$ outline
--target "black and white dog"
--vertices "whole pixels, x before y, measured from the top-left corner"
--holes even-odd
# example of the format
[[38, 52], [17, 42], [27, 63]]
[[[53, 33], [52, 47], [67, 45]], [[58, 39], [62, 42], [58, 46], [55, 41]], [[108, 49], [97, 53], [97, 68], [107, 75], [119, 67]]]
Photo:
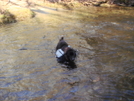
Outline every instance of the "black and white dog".
[[61, 38], [58, 43], [56, 49], [56, 57], [58, 62], [63, 64], [67, 64], [67, 65], [71, 63], [74, 63], [75, 60], [77, 55], [77, 51], [72, 48], [64, 41], [64, 37], [61, 37]]

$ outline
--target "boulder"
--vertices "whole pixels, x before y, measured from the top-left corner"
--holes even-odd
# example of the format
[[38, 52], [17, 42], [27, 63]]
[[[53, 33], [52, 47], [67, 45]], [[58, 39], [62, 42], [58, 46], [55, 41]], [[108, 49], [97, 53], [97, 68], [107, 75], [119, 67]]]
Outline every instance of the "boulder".
[[115, 4], [103, 3], [99, 5], [101, 6], [99, 7], [117, 7], [119, 6]]

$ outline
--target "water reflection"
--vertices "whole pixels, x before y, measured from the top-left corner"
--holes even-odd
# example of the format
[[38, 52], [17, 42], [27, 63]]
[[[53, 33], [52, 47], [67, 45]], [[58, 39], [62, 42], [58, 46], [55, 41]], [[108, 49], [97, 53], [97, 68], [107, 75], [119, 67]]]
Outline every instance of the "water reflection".
[[[27, 100], [31, 101], [35, 100], [46, 101], [69, 101], [73, 100], [86, 101], [112, 101], [110, 100], [117, 101], [117, 100], [124, 101], [129, 101], [134, 100], [134, 90], [133, 92], [134, 86], [134, 75], [133, 77], [134, 71], [134, 52], [133, 54], [134, 45], [133, 38], [134, 40], [133, 30], [134, 23], [133, 14], [129, 15], [130, 12], [124, 15], [122, 14], [119, 19], [117, 12], [108, 16], [109, 15], [93, 15], [96, 13], [92, 13], [92, 18], [90, 14], [88, 15], [89, 11], [85, 12], [80, 15], [80, 10], [78, 13], [75, 11], [67, 12], [59, 12], [55, 11], [56, 14], [45, 15], [41, 17], [30, 20], [26, 22], [22, 22], [0, 27], [0, 48], [1, 46], [0, 55], [1, 55], [0, 60], [0, 99], [3, 101], [9, 100], [13, 101], [18, 100]], [[64, 65], [58, 64], [55, 58], [55, 55], [53, 51], [61, 35], [64, 35], [71, 46], [79, 50], [79, 56], [76, 63], [69, 64], [68, 66]], [[100, 8], [96, 8], [101, 12]], [[104, 10], [108, 13], [110, 11]], [[103, 10], [102, 13], [106, 13]], [[61, 16], [62, 13], [65, 16]]]
[[77, 66], [75, 62], [68, 62], [70, 63], [65, 64], [67, 63], [62, 64], [62, 66], [63, 68], [67, 68], [68, 70], [72, 70], [77, 68]]

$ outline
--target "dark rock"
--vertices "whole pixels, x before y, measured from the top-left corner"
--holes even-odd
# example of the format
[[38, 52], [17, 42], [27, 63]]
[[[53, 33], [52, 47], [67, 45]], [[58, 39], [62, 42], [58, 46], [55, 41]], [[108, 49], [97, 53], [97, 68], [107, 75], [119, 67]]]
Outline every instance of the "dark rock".
[[27, 50], [29, 49], [22, 47], [24, 48], [18, 49], [21, 50]]

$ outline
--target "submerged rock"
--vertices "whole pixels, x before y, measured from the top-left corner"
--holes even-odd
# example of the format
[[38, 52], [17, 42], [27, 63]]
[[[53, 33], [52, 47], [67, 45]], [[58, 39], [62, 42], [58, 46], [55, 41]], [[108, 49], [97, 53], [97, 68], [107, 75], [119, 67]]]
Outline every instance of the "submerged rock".
[[23, 48], [18, 49], [20, 50], [29, 50], [27, 48], [23, 47]]

